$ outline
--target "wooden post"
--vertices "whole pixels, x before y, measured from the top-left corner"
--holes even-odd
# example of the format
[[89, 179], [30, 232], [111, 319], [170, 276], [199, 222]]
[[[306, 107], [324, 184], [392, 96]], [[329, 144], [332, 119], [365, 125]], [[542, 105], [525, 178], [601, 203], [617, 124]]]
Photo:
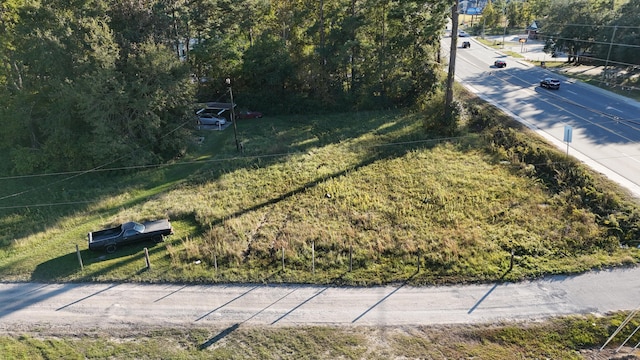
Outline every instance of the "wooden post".
[[349, 258], [349, 272], [353, 271], [352, 270], [352, 245], [350, 245]]
[[282, 247], [282, 270], [285, 271], [285, 254], [284, 247]]
[[218, 269], [217, 262], [217, 257], [214, 253], [214, 268], [217, 272]]
[[315, 243], [316, 242], [312, 241], [312, 274], [315, 274]]
[[147, 269], [151, 269], [151, 266], [149, 257], [148, 248], [144, 247], [145, 258]]
[[514, 251], [512, 248], [511, 252], [510, 261], [509, 271], [511, 271], [513, 269], [514, 261]]
[[81, 256], [81, 254], [79, 250], [79, 247], [76, 243], [76, 251], [79, 263], [80, 265], [82, 271], [83, 269], [83, 262]]
[[420, 249], [418, 249], [417, 252], [417, 272], [420, 272]]

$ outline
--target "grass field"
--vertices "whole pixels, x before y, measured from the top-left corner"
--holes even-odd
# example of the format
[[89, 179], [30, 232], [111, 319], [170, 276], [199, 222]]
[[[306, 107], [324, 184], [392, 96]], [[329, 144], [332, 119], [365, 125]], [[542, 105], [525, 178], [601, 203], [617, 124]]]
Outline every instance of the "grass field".
[[[498, 113], [468, 97], [467, 123], [454, 138], [425, 133], [424, 115], [400, 111], [266, 118], [238, 122], [238, 137], [244, 150], [236, 152], [233, 130], [196, 132], [202, 142], [193, 145], [189, 156], [159, 167], [121, 169], [83, 174], [64, 174], [1, 178], [3, 193], [0, 202], [0, 279], [14, 281], [264, 282], [326, 283], [364, 285], [410, 280], [411, 284], [511, 280], [635, 263], [640, 252], [634, 247], [619, 247], [620, 243], [636, 241], [638, 205], [628, 200], [620, 189], [529, 134], [506, 126]], [[177, 233], [162, 244], [149, 248], [152, 271], [140, 271], [146, 266], [142, 249], [152, 244], [131, 245], [109, 255], [88, 251], [85, 233], [118, 223], [170, 217]], [[75, 252], [77, 245], [84, 263], [81, 269]], [[506, 274], [513, 252], [515, 267]]]
[[[231, 281], [321, 283], [364, 285], [403, 281], [413, 284], [515, 280], [545, 275], [637, 263], [638, 206], [622, 190], [525, 131], [512, 126], [500, 113], [460, 91], [466, 110], [460, 130], [453, 138], [426, 133], [425, 116], [417, 112], [396, 111], [305, 116], [274, 117], [238, 122], [238, 136], [244, 151], [237, 153], [233, 131], [196, 132], [190, 155], [159, 167], [0, 178], [0, 280], [57, 282], [80, 281], [124, 281], [206, 283]], [[365, 359], [410, 358], [473, 358], [477, 359], [524, 358], [580, 359], [594, 352], [627, 314], [604, 317], [570, 317], [532, 324], [494, 324], [483, 326], [372, 328], [301, 327], [273, 328], [241, 326], [213, 329], [133, 329], [126, 333], [105, 329], [79, 334], [24, 328], [0, 337], [0, 352], [6, 359], [101, 358], [249, 359], [322, 358]], [[144, 244], [127, 246], [110, 255], [88, 251], [85, 233], [125, 221], [170, 217], [177, 233], [159, 245]], [[147, 270], [142, 248], [149, 247], [151, 270]], [[76, 245], [80, 251], [84, 268], [77, 262]], [[514, 268], [507, 272], [513, 255]]]
[[[484, 326], [459, 325], [424, 327], [389, 327], [382, 328], [360, 327], [266, 327], [238, 325], [216, 328], [176, 329], [155, 328], [141, 329], [114, 333], [105, 328], [81, 333], [50, 333], [46, 328], [34, 333], [24, 333], [0, 336], [0, 351], [5, 359], [246, 359], [480, 359], [636, 359], [629, 347], [617, 353], [612, 348], [599, 352], [599, 347], [624, 319], [624, 314], [615, 314], [607, 317], [564, 317], [536, 323], [495, 324]], [[631, 323], [628, 330], [620, 335], [624, 340], [638, 324]], [[633, 337], [629, 344], [638, 342]]]

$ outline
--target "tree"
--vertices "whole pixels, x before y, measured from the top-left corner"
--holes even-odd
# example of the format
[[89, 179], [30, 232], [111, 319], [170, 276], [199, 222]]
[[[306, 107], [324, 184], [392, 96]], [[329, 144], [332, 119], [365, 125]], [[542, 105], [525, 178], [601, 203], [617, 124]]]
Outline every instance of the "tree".
[[493, 28], [498, 26], [501, 18], [501, 12], [496, 9], [493, 5], [492, 1], [489, 0], [483, 11], [482, 15], [483, 19], [483, 26], [486, 28]]
[[579, 54], [586, 52], [590, 52], [596, 40], [603, 31], [603, 25], [608, 23], [612, 16], [612, 12], [609, 7], [609, 3], [595, 0], [571, 0], [567, 2], [554, 2], [550, 10], [549, 17], [543, 22], [542, 34], [551, 46], [547, 47], [549, 51], [560, 50], [566, 50], [568, 54], [568, 61], [571, 62], [576, 60]]
[[[85, 169], [107, 162], [127, 165], [163, 161], [182, 151], [187, 140], [186, 133], [178, 130], [186, 119], [186, 110], [191, 102], [192, 95], [188, 68], [181, 64], [170, 48], [152, 41], [137, 42], [141, 39], [158, 39], [162, 33], [160, 22], [150, 30], [137, 24], [121, 28], [121, 33], [113, 31], [112, 24], [118, 18], [107, 15], [108, 9], [105, 2], [96, 0], [54, 0], [42, 4], [34, 2], [16, 7], [14, 12], [16, 21], [1, 46], [7, 51], [3, 58], [2, 76], [4, 80], [2, 107], [9, 115], [1, 120], [11, 134], [5, 139], [15, 171], [22, 173], [38, 171]], [[146, 19], [143, 15], [126, 13], [136, 19]], [[148, 14], [148, 9], [139, 8], [142, 13]], [[169, 131], [172, 139], [164, 139]], [[118, 45], [117, 38], [125, 47]]]
[[295, 70], [288, 52], [281, 39], [264, 34], [245, 52], [243, 59], [242, 74], [252, 74], [244, 79], [245, 87], [253, 90], [252, 97], [249, 101], [260, 106], [275, 108], [280, 111], [289, 111], [294, 104], [288, 100], [290, 100], [287, 89], [294, 81]]
[[197, 87], [201, 101], [225, 96], [224, 78], [233, 78], [238, 100], [273, 112], [391, 107], [412, 105], [419, 97], [440, 87], [438, 64], [439, 41], [451, 1], [335, 0], [312, 1], [293, 0], [50, 0], [43, 2], [20, 0], [5, 0], [0, 6], [0, 44], [1, 124], [13, 160], [21, 172], [93, 166], [116, 159], [122, 165], [164, 161], [180, 152], [186, 141], [186, 133], [181, 133], [168, 142], [163, 137], [189, 121], [188, 112]]
[[551, 8], [551, 4], [552, 0], [528, 0], [527, 2], [530, 8], [531, 14], [533, 20], [540, 20], [545, 18], [549, 15]]
[[603, 31], [599, 33], [597, 38], [598, 42], [594, 50], [599, 58], [608, 59], [612, 64], [616, 64], [624, 66], [633, 65], [640, 65], [640, 56], [637, 55], [640, 51], [640, 0], [631, 0], [620, 7], [607, 26]]
[[506, 11], [506, 15], [508, 22], [508, 26], [511, 28], [526, 27], [531, 22], [532, 18], [530, 7], [527, 1], [517, 2], [512, 1], [507, 3]]
[[73, 103], [62, 95], [74, 86], [78, 78], [109, 61], [116, 53], [109, 51], [113, 48], [109, 36], [102, 36], [105, 22], [103, 5], [100, 1], [50, 1], [45, 4], [31, 3], [20, 7], [16, 13], [17, 19], [10, 38], [11, 43], [7, 48], [8, 52], [7, 81], [8, 97], [6, 101], [8, 113], [15, 114], [8, 118], [8, 128], [15, 130], [10, 141], [11, 158], [19, 172], [55, 169], [68, 169], [71, 164], [83, 164], [80, 134], [83, 128]]

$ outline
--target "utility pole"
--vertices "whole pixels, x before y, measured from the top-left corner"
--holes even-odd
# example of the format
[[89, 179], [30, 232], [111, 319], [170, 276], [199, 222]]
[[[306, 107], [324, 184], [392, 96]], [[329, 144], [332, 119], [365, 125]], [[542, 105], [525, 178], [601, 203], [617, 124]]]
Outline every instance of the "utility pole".
[[615, 34], [617, 30], [617, 25], [615, 25], [613, 30], [612, 37], [611, 35], [610, 42], [608, 52], [604, 68], [603, 73], [602, 81], [605, 82], [607, 76], [608, 66], [609, 61], [612, 48], [612, 46]]
[[230, 78], [226, 78], [225, 82], [229, 88], [231, 102], [230, 115], [230, 119], [233, 125], [234, 129], [234, 134], [237, 151], [240, 151], [240, 145], [238, 141], [237, 132], [236, 119], [235, 121], [234, 110], [235, 106], [233, 98], [233, 94], [232, 89], [231, 80]]
[[505, 6], [503, 9], [503, 14], [505, 18], [504, 21], [504, 26], [502, 42], [502, 48], [504, 49], [505, 40], [507, 24], [508, 20], [507, 13], [507, 9]]
[[453, 101], [453, 88], [455, 72], [455, 66], [457, 45], [458, 31], [458, 0], [454, 0], [454, 3], [451, 8], [452, 10], [451, 16], [452, 22], [451, 39], [451, 43], [449, 63], [448, 73], [447, 80], [447, 85], [445, 97], [445, 116], [448, 120], [451, 116], [451, 109]]

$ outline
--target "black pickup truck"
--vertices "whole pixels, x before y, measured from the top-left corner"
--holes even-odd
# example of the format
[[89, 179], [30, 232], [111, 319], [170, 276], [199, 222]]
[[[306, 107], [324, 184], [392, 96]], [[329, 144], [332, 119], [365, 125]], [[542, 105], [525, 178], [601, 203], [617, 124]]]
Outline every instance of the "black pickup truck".
[[165, 236], [173, 234], [173, 229], [168, 219], [149, 221], [143, 223], [133, 222], [128, 222], [115, 227], [88, 233], [88, 244], [90, 250], [97, 251], [105, 250], [108, 253], [114, 253], [118, 247], [128, 244], [144, 241], [151, 240], [157, 243], [162, 242]]

